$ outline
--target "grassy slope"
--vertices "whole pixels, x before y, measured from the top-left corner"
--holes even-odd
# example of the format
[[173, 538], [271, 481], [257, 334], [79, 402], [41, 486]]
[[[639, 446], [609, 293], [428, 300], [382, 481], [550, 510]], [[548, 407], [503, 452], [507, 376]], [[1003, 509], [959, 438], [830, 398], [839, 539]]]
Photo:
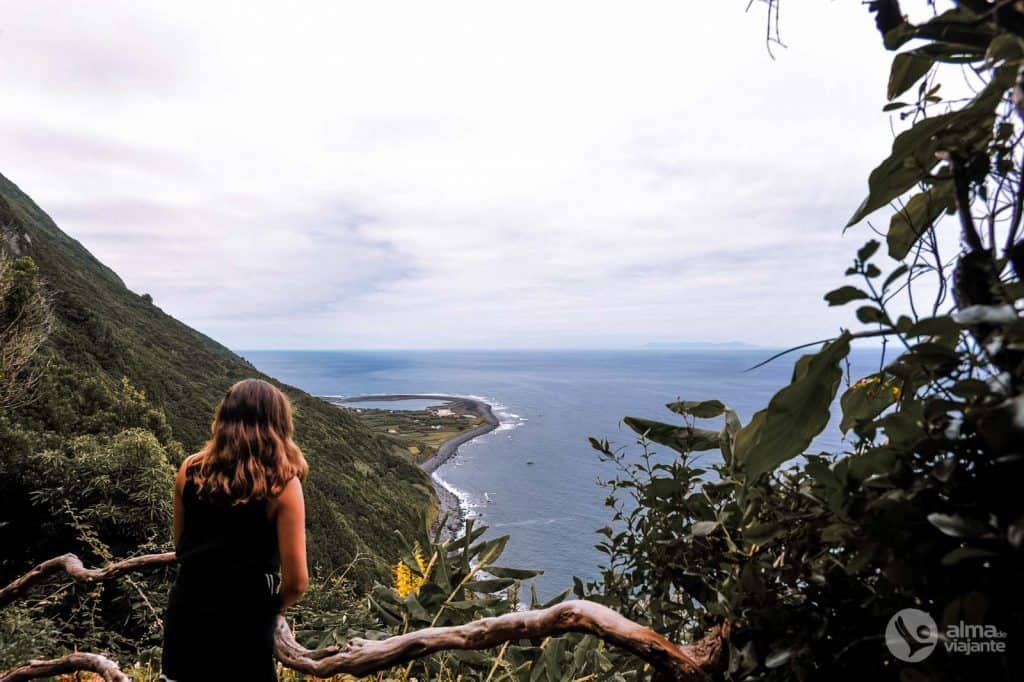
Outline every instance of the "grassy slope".
[[[24, 254], [34, 258], [54, 299], [58, 328], [51, 342], [59, 353], [77, 368], [118, 380], [125, 375], [166, 413], [176, 437], [191, 453], [206, 439], [214, 407], [232, 382], [247, 377], [268, 378], [230, 350], [171, 317], [129, 289], [115, 273], [92, 256], [80, 243], [63, 233], [31, 199], [0, 174], [0, 224], [10, 245], [12, 238]], [[306, 489], [311, 561], [325, 568], [344, 566], [359, 552], [392, 560], [400, 548], [394, 529], [411, 538], [421, 526], [434, 496], [427, 475], [350, 415], [299, 390], [276, 382], [292, 398], [296, 414], [297, 440], [312, 465]]]

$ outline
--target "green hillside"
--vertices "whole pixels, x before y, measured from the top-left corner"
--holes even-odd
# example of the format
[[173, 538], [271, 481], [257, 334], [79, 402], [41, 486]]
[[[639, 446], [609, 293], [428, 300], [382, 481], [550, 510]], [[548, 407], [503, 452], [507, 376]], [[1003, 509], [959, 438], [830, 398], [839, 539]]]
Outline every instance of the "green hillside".
[[[232, 382], [248, 377], [268, 378], [230, 350], [164, 313], [148, 297], [131, 292], [117, 275], [66, 234], [20, 189], [0, 174], [0, 244], [10, 257], [28, 256], [38, 265], [39, 277], [52, 306], [56, 326], [44, 350], [48, 364], [39, 397], [31, 404], [0, 416], [0, 471], [42, 446], [63, 450], [68, 457], [78, 457], [66, 443], [80, 434], [101, 434], [100, 447], [107, 447], [119, 428], [140, 428], [155, 433], [173, 467], [181, 454], [196, 450], [207, 437], [214, 407]], [[434, 498], [429, 479], [407, 457], [344, 412], [297, 389], [274, 382], [288, 393], [295, 407], [297, 438], [312, 467], [306, 488], [311, 562], [329, 571], [346, 565], [359, 553], [391, 561], [400, 552], [396, 529], [410, 537], [421, 527]], [[31, 544], [47, 551], [60, 548], [60, 538], [45, 543], [20, 506], [34, 501], [13, 499], [0, 489], [0, 541]], [[24, 556], [6, 556], [0, 573], [9, 573], [33, 558], [28, 550]], [[365, 578], [382, 574], [382, 562], [362, 562], [354, 573]], [[137, 418], [116, 417], [140, 400], [145, 402]], [[124, 381], [145, 395], [133, 398]], [[114, 425], [96, 426], [101, 417]], [[119, 484], [115, 470], [111, 484]]]

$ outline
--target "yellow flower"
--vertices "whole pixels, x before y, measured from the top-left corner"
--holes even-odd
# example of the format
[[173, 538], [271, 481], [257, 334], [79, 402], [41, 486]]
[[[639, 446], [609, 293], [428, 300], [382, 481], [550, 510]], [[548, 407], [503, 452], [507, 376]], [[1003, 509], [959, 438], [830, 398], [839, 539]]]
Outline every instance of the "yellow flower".
[[428, 567], [421, 548], [418, 542], [414, 544], [412, 554], [422, 575], [425, 579]]
[[422, 550], [417, 542], [413, 548], [412, 555], [419, 571], [416, 575], [410, 566], [401, 560], [396, 563], [394, 569], [394, 588], [400, 597], [406, 597], [413, 594], [418, 594], [426, 580], [428, 565], [424, 558]]

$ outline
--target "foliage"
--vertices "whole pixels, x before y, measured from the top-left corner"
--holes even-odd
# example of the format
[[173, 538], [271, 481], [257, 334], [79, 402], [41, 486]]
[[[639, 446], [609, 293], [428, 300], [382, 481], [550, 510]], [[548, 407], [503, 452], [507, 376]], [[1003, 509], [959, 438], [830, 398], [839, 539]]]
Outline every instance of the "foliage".
[[[911, 45], [895, 57], [888, 85], [890, 100], [917, 88], [915, 101], [887, 105], [908, 126], [895, 137], [891, 155], [871, 173], [868, 196], [850, 221], [856, 224], [886, 205], [894, 207], [886, 236], [889, 264], [875, 239], [863, 245], [846, 274], [855, 281], [826, 294], [828, 305], [855, 304], [858, 324], [795, 363], [792, 381], [744, 425], [717, 401], [674, 402], [667, 407], [683, 416], [683, 424], [625, 419], [642, 437], [640, 459], [605, 442], [591, 442], [618, 471], [607, 483], [613, 519], [598, 547], [609, 556], [599, 582], [575, 585], [578, 594], [600, 599], [680, 641], [725, 618], [737, 623], [726, 676], [731, 679], [1019, 679], [1022, 664], [1015, 636], [1023, 631], [1024, 501], [1018, 489], [1024, 477], [1024, 322], [1020, 316], [1024, 254], [1019, 230], [1024, 206], [1020, 143], [1022, 134], [1013, 91], [1024, 62], [1024, 43], [1017, 9], [975, 13], [967, 2], [915, 26], [884, 2], [873, 4], [889, 50]], [[884, 646], [888, 619], [906, 606], [928, 611], [939, 624], [988, 624], [1010, 634], [1006, 653], [964, 655], [938, 648], [922, 663], [900, 663]], [[844, 359], [852, 343], [871, 336], [884, 339], [877, 373], [846, 379], [840, 426], [852, 439], [845, 453], [807, 453], [807, 447], [826, 424], [843, 379]], [[939, 77], [962, 72], [975, 91], [946, 101], [939, 96]], [[729, 414], [722, 429], [698, 428], [697, 420]], [[649, 441], [675, 450], [672, 458], [656, 455]], [[950, 256], [950, 233], [962, 243]], [[631, 661], [617, 660], [620, 671], [636, 667]], [[696, 454], [717, 447], [722, 457]]]
[[0, 610], [0, 671], [12, 668], [38, 656], [41, 650], [50, 650], [58, 645], [54, 638], [55, 624], [47, 618], [41, 609], [17, 605], [13, 605]]
[[[349, 620], [324, 627], [323, 614], [328, 610], [312, 607], [299, 613], [297, 635], [312, 645], [324, 646], [358, 636], [373, 639], [434, 626], [457, 625], [526, 608], [545, 608], [565, 599], [566, 592], [541, 605], [532, 588], [529, 603], [522, 603], [522, 584], [540, 571], [505, 567], [498, 563], [509, 536], [485, 539], [487, 529], [468, 520], [462, 537], [443, 541], [423, 535], [409, 545], [396, 566], [397, 584], [377, 584], [363, 603], [370, 607], [371, 613], [352, 601], [343, 612]], [[570, 635], [535, 641], [510, 642], [496, 651], [458, 651], [439, 653], [409, 664], [404, 670], [391, 671], [385, 679], [474, 679], [530, 681], [539, 679], [554, 680], [601, 676], [612, 668], [603, 642], [592, 636]]]
[[43, 292], [38, 276], [38, 270], [32, 258], [22, 257], [15, 260], [6, 259], [0, 250], [0, 408], [8, 409], [31, 402], [34, 397], [36, 386], [45, 368], [45, 364], [39, 356], [39, 349], [50, 334], [53, 322], [47, 298]]

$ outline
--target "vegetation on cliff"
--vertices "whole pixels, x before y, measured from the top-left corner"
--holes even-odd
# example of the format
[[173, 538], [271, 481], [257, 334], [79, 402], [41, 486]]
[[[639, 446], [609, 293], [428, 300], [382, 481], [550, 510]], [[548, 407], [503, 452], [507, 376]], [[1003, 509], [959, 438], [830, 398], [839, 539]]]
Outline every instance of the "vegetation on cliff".
[[[608, 484], [614, 523], [602, 530], [601, 548], [609, 556], [601, 579], [576, 591], [617, 608], [679, 641], [726, 619], [734, 624], [726, 674], [729, 679], [898, 679], [903, 680], [1020, 679], [1024, 664], [1019, 638], [1024, 631], [1024, 499], [1019, 490], [1024, 477], [1024, 273], [1021, 73], [1024, 66], [1024, 15], [1015, 3], [961, 2], [916, 24], [905, 18], [898, 2], [870, 2], [887, 49], [900, 50], [892, 62], [887, 105], [899, 130], [890, 155], [870, 174], [868, 195], [849, 222], [853, 227], [873, 215], [889, 254], [872, 238], [856, 252], [843, 285], [824, 295], [829, 306], [856, 306], [852, 325], [795, 363], [791, 382], [746, 422], [711, 395], [668, 404], [676, 423], [626, 418], [645, 446], [639, 461], [605, 442], [592, 443], [618, 470]], [[807, 452], [812, 440], [828, 423], [830, 406], [838, 396], [848, 443], [845, 453]], [[845, 360], [852, 345], [867, 337], [884, 339], [876, 373], [851, 377]], [[935, 621], [893, 637], [886, 629], [907, 608], [924, 612]], [[969, 628], [989, 633], [990, 651], [966, 655], [959, 648]], [[672, 459], [658, 458], [646, 446], [653, 441], [677, 452]], [[622, 667], [643, 674], [632, 659]], [[709, 449], [722, 456], [701, 459]]]

